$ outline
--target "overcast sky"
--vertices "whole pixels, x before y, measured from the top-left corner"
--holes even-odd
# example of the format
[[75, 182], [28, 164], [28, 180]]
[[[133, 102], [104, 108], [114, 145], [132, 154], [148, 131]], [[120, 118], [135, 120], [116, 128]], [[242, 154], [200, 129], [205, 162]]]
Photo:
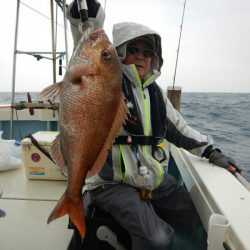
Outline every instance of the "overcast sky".
[[[176, 86], [181, 86], [183, 92], [237, 92], [250, 93], [250, 0], [187, 0], [176, 79]], [[173, 84], [174, 71], [184, 0], [106, 0], [106, 20], [104, 27], [111, 40], [111, 31], [113, 23], [124, 21], [130, 21], [142, 23], [159, 32], [162, 37], [164, 64], [158, 83], [165, 89]], [[20, 7], [20, 17], [17, 49], [21, 51], [51, 51], [50, 28], [50, 21], [45, 17], [28, 8], [33, 8], [46, 16], [50, 17], [50, 0], [22, 0]], [[12, 81], [13, 55], [16, 12], [16, 0], [9, 0], [2, 3], [0, 19], [1, 30], [0, 63], [0, 91], [11, 91]], [[39, 91], [52, 82], [52, 61], [44, 59], [37, 61], [33, 56], [25, 55], [17, 55], [16, 74], [16, 91]], [[62, 26], [58, 26], [58, 51], [64, 51], [64, 38]], [[69, 53], [72, 53], [72, 38], [68, 30]], [[63, 24], [60, 12], [58, 23]], [[63, 77], [57, 76], [58, 82]], [[103, 7], [105, 1], [101, 1]]]

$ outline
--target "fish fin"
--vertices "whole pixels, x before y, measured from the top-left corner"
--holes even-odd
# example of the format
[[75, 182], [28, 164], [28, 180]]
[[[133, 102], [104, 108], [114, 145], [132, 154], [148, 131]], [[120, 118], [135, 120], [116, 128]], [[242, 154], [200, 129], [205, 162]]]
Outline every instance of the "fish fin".
[[48, 100], [48, 99], [54, 102], [57, 101], [58, 103], [59, 99], [59, 93], [61, 86], [63, 82], [60, 82], [53, 84], [49, 86], [42, 90], [38, 97], [40, 99], [44, 100]]
[[115, 119], [111, 128], [108, 136], [96, 160], [93, 166], [88, 172], [87, 178], [88, 178], [98, 173], [101, 169], [102, 168], [107, 157], [108, 151], [112, 146], [114, 142], [115, 138], [119, 132], [121, 128], [128, 116], [129, 111], [125, 101], [125, 97], [123, 93], [122, 93], [119, 105], [118, 106], [117, 112], [115, 116]]
[[54, 220], [68, 214], [71, 220], [77, 228], [81, 235], [82, 239], [84, 239], [86, 230], [86, 226], [84, 213], [84, 209], [82, 195], [77, 198], [72, 199], [65, 194], [67, 193], [65, 193], [58, 202], [48, 218], [47, 222], [48, 224]]
[[67, 176], [67, 169], [63, 155], [61, 150], [60, 135], [60, 133], [51, 144], [50, 152], [53, 159], [56, 163], [60, 170], [63, 175]]

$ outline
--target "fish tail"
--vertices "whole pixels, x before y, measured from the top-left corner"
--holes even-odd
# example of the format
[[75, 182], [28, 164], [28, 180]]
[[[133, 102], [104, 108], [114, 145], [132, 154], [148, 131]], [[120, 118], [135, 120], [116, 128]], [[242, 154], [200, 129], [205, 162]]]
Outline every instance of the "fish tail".
[[84, 212], [83, 201], [82, 196], [76, 199], [71, 199], [71, 198], [64, 194], [55, 207], [48, 218], [47, 222], [48, 224], [54, 220], [68, 214], [70, 219], [77, 228], [82, 238], [83, 239], [84, 239], [86, 230], [86, 226]]

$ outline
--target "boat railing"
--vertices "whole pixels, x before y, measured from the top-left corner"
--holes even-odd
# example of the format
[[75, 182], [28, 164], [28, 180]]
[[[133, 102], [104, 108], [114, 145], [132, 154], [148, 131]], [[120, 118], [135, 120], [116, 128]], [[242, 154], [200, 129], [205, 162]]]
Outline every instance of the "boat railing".
[[[59, 1], [55, 1], [58, 6], [62, 9], [63, 13], [63, 22], [64, 20], [63, 26], [64, 30], [65, 48], [65, 52], [58, 52], [56, 49], [57, 38], [57, 34], [55, 26], [58, 24], [57, 20], [58, 16], [57, 14], [55, 18], [55, 13], [54, 0], [50, 0], [50, 12], [51, 18], [50, 16], [51, 24], [51, 51], [43, 52], [38, 52], [41, 53], [37, 55], [37, 52], [25, 51], [18, 50], [18, 35], [19, 27], [20, 9], [20, 4], [22, 4], [30, 8], [30, 7], [19, 0], [17, 0], [16, 18], [15, 31], [14, 47], [13, 58], [12, 81], [12, 87], [11, 108], [14, 107], [15, 103], [16, 76], [17, 60], [17, 54], [31, 54], [35, 56], [39, 56], [41, 57], [40, 54], [50, 54], [52, 56], [51, 61], [52, 59], [52, 65], [53, 83], [56, 83], [56, 62], [60, 55], [66, 55], [66, 68], [68, 64], [68, 51], [67, 32], [66, 9], [66, 0]], [[11, 109], [10, 123], [9, 134], [10, 138], [13, 138], [13, 127], [14, 113], [14, 109]], [[60, 59], [59, 61], [59, 67], [60, 65]], [[37, 57], [38, 61], [40, 59]], [[61, 54], [58, 56], [59, 53]]]
[[249, 249], [250, 243], [249, 233], [250, 221], [246, 218], [249, 217], [250, 199], [250, 193], [247, 189], [235, 176], [225, 169], [216, 166], [211, 164], [206, 160], [189, 153], [183, 149], [171, 145], [170, 150], [186, 186], [192, 198], [193, 202], [200, 217], [204, 227], [207, 232], [209, 231], [209, 223], [211, 216], [215, 215], [215, 214], [223, 216], [230, 224], [225, 235], [225, 239], [222, 240], [224, 244], [228, 244], [232, 250], [237, 249], [245, 250]]

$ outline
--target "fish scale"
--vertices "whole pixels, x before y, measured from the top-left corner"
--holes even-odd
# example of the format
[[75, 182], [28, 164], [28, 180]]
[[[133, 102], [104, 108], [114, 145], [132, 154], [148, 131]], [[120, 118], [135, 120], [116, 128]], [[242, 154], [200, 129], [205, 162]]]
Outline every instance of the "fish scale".
[[82, 190], [87, 176], [90, 177], [98, 173], [103, 166], [106, 160], [108, 152], [127, 117], [128, 110], [122, 90], [121, 83], [121, 72], [120, 63], [115, 49], [102, 28], [91, 33], [85, 33], [81, 39], [70, 61], [69, 66], [62, 82], [50, 86], [41, 92], [40, 97], [44, 99], [58, 99], [59, 94], [60, 105], [59, 114], [59, 135], [52, 144], [51, 149], [51, 155], [63, 173], [67, 173], [68, 177], [68, 183], [67, 188], [50, 215], [48, 219], [48, 223], [58, 218], [67, 214], [78, 229], [82, 238], [84, 238], [86, 229], [83, 207]]

